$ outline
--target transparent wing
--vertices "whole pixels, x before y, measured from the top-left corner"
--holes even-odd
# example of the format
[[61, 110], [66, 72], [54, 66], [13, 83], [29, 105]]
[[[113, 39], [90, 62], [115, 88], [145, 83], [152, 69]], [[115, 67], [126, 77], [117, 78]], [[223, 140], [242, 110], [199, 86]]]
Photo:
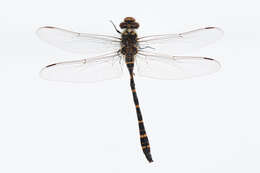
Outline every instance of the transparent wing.
[[137, 67], [135, 73], [140, 76], [159, 79], [183, 79], [188, 78], [210, 74], [219, 70], [220, 66], [220, 64], [215, 60], [210, 58], [202, 57], [180, 56], [171, 56], [155, 54], [149, 54], [141, 52], [139, 52], [139, 53], [136, 57], [136, 63]]
[[207, 45], [215, 41], [223, 36], [223, 32], [220, 28], [214, 27], [205, 27], [207, 28], [202, 28], [195, 30], [178, 34], [174, 34], [158, 35], [148, 36], [139, 38], [139, 47], [142, 49], [156, 53], [163, 52], [161, 53], [173, 54], [187, 52]]
[[54, 27], [50, 27], [48, 26], [46, 27], [42, 27], [37, 30], [37, 34], [39, 37], [41, 39], [58, 48], [62, 49], [66, 51], [83, 54], [89, 54], [106, 53], [119, 50], [120, 48], [120, 38], [114, 37], [113, 36], [99, 35], [83, 33], [79, 33], [66, 30]]
[[122, 68], [120, 62], [120, 56], [116, 53], [112, 53], [114, 54], [105, 54], [107, 55], [97, 57], [84, 59], [73, 61], [62, 62], [49, 65], [43, 68], [40, 73], [40, 76], [45, 79], [53, 81], [74, 82], [93, 82], [111, 79], [118, 78], [122, 76]]

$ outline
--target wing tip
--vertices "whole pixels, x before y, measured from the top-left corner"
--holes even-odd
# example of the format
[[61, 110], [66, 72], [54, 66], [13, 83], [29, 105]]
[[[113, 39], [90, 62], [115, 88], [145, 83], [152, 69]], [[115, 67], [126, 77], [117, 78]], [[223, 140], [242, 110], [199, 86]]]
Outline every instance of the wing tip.
[[55, 27], [51, 26], [42, 26], [44, 27], [39, 27], [36, 32], [41, 30], [44, 29], [55, 29]]
[[41, 32], [45, 30], [46, 29], [55, 29], [55, 27], [49, 26], [45, 26], [38, 28], [35, 33], [36, 33], [37, 36], [41, 38]]
[[203, 59], [210, 61], [211, 61], [217, 64], [218, 66], [216, 71], [218, 71], [221, 67], [221, 63], [215, 59], [206, 57], [203, 57]]
[[46, 78], [44, 74], [45, 70], [49, 68], [50, 67], [56, 66], [58, 63], [54, 63], [49, 65], [48, 65], [44, 67], [40, 70], [39, 75], [42, 79], [48, 80], [48, 78]]

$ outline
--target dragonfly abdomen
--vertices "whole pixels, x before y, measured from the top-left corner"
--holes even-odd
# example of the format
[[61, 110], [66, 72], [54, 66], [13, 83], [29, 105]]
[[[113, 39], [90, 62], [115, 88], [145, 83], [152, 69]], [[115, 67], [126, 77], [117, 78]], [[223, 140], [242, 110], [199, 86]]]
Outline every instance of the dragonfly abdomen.
[[149, 141], [146, 132], [145, 127], [143, 121], [142, 115], [140, 107], [139, 102], [136, 91], [134, 77], [133, 71], [134, 65], [134, 57], [127, 57], [125, 58], [127, 67], [129, 71], [130, 77], [130, 85], [132, 93], [135, 106], [137, 115], [139, 130], [141, 146], [144, 153], [146, 157], [149, 162], [153, 162], [153, 160], [151, 154]]
[[[143, 121], [140, 107], [136, 91], [134, 79], [130, 72], [131, 77], [130, 80], [130, 84], [132, 92], [134, 102], [136, 109], [137, 116], [139, 129], [140, 139], [142, 149], [146, 157], [149, 162], [153, 162], [153, 160], [151, 154], [149, 141], [146, 132], [145, 127]], [[131, 70], [132, 69], [129, 69], [129, 73]], [[127, 65], [129, 65], [128, 63]]]

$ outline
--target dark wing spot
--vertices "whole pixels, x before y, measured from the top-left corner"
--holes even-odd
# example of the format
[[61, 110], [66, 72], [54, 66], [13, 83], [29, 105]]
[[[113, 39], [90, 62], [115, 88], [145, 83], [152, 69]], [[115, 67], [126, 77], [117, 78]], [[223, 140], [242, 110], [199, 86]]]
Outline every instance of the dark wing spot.
[[49, 68], [49, 67], [57, 65], [58, 64], [51, 64], [45, 67], [48, 68]]
[[45, 26], [45, 28], [52, 29], [56, 28], [55, 27], [49, 26]]
[[215, 59], [204, 57], [204, 59], [209, 60], [213, 60]]
[[216, 27], [207, 27], [204, 29], [214, 29]]

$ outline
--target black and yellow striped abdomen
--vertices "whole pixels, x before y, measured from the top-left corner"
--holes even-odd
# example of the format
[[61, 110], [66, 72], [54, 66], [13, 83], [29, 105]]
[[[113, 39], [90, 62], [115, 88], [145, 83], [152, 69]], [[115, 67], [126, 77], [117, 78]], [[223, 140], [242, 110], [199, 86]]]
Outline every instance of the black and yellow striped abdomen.
[[130, 77], [130, 85], [133, 97], [134, 102], [136, 109], [137, 116], [139, 129], [141, 146], [144, 153], [146, 157], [149, 162], [153, 162], [153, 160], [151, 154], [149, 141], [146, 132], [145, 127], [144, 125], [142, 116], [140, 107], [139, 102], [137, 95], [135, 86], [133, 70], [134, 66], [134, 58], [129, 57], [124, 60], [126, 60], [126, 64], [129, 71]]

